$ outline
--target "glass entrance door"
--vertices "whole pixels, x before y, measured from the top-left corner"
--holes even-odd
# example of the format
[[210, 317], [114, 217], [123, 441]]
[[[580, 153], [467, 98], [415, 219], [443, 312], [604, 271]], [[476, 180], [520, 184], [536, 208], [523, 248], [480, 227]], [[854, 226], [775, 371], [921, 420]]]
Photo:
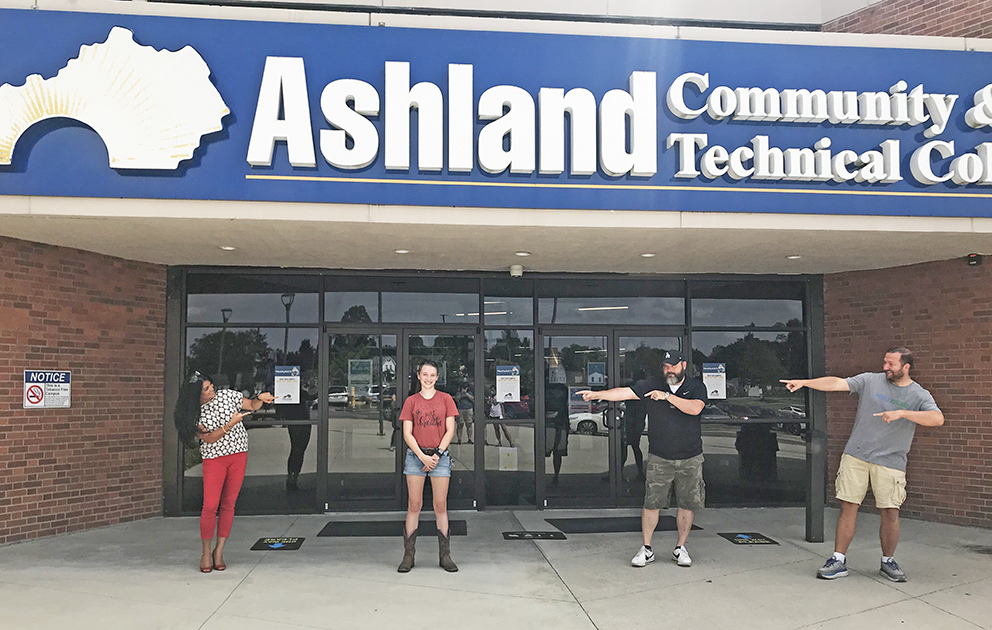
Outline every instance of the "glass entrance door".
[[636, 401], [614, 403], [584, 400], [576, 393], [584, 389], [598, 390], [632, 385], [635, 381], [651, 376], [662, 379], [662, 363], [666, 350], [684, 350], [682, 331], [634, 332], [608, 330], [600, 334], [547, 333], [543, 338], [544, 368], [544, 489], [548, 507], [583, 506], [634, 506], [642, 504], [644, 493], [643, 459], [648, 451], [646, 411], [644, 404]]
[[328, 389], [326, 393], [326, 467], [327, 473], [325, 507], [332, 510], [346, 510], [350, 507], [394, 509], [399, 505], [398, 483], [397, 433], [394, 429], [394, 419], [398, 412], [396, 387], [398, 369], [397, 334], [332, 333], [328, 334]]
[[[618, 505], [630, 506], [643, 505], [644, 489], [643, 459], [648, 453], [646, 407], [642, 401], [625, 401], [617, 405], [616, 413], [619, 453], [616, 476]], [[637, 332], [626, 332], [616, 331], [614, 335], [617, 363], [614, 372], [618, 375], [617, 386], [629, 386], [637, 381], [650, 376], [663, 380], [662, 364], [666, 350], [683, 351], [684, 346], [681, 334], [654, 335]]]
[[545, 495], [548, 506], [608, 506], [616, 503], [612, 477], [615, 470], [612, 442], [618, 439], [611, 420], [614, 404], [597, 401], [584, 402], [577, 392], [585, 389], [600, 390], [612, 387], [609, 345], [611, 340], [609, 334], [549, 334], [543, 338], [544, 373], [545, 479]]
[[[471, 399], [477, 408], [476, 365], [477, 334], [474, 328], [469, 330], [438, 333], [433, 331], [423, 332], [405, 331], [406, 347], [405, 376], [403, 386], [403, 397], [419, 393], [420, 385], [415, 373], [422, 360], [429, 359], [438, 364], [438, 378], [435, 388], [452, 396], [456, 403]], [[449, 447], [451, 458], [451, 476], [448, 494], [448, 504], [450, 509], [462, 509], [476, 507], [475, 443], [481, 439], [483, 424], [474, 422], [461, 424], [463, 442], [458, 444], [458, 430], [459, 422], [456, 417], [456, 439]], [[398, 431], [397, 446], [404, 455], [406, 447], [403, 443], [402, 433]], [[424, 504], [430, 506], [430, 484], [426, 484]], [[471, 430], [475, 435], [470, 442], [468, 437]]]

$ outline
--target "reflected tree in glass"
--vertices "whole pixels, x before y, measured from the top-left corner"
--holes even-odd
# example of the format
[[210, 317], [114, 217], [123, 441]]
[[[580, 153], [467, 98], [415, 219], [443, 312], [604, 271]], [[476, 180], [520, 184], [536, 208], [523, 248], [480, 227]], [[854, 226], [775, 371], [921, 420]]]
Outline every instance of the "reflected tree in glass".
[[258, 372], [263, 372], [272, 352], [265, 335], [258, 329], [232, 331], [228, 329], [207, 334], [197, 339], [191, 344], [187, 360], [187, 372], [198, 371], [204, 374], [210, 374], [220, 361], [221, 344], [224, 343], [225, 360], [220, 374], [214, 374], [218, 387], [243, 387], [239, 375], [247, 375], [253, 378]]

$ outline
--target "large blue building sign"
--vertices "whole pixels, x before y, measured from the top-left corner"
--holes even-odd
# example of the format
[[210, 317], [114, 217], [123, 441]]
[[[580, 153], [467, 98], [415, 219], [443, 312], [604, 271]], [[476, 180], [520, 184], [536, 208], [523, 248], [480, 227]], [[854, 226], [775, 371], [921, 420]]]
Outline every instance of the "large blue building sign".
[[743, 43], [255, 22], [14, 10], [1, 10], [6, 35], [0, 42], [0, 195], [277, 201], [495, 207], [962, 216], [992, 216], [992, 53]]

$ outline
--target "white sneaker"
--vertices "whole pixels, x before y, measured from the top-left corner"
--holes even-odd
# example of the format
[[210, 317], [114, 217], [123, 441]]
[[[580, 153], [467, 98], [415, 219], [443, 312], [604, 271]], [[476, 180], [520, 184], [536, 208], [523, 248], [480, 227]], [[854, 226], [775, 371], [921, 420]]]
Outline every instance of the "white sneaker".
[[685, 547], [676, 547], [673, 552], [673, 560], [681, 567], [687, 567], [691, 566], [692, 561]]
[[644, 567], [646, 564], [655, 562], [655, 555], [653, 551], [648, 549], [643, 544], [631, 561], [631, 565], [635, 567]]

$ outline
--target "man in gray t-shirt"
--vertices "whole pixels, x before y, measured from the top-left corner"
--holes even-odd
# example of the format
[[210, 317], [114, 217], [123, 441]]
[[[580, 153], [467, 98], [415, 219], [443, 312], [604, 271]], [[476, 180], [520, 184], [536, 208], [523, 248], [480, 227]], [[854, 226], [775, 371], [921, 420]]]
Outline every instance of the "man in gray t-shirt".
[[859, 394], [859, 402], [854, 426], [842, 456], [836, 482], [836, 495], [842, 509], [837, 522], [834, 553], [816, 575], [824, 580], [847, 576], [846, 552], [854, 536], [858, 509], [870, 484], [881, 516], [880, 536], [882, 551], [880, 573], [892, 581], [905, 582], [906, 574], [893, 559], [899, 536], [899, 509], [906, 496], [906, 459], [917, 426], [941, 426], [945, 419], [930, 393], [909, 377], [914, 359], [911, 351], [902, 347], [888, 349], [884, 357], [882, 373], [864, 373], [845, 379], [830, 376], [813, 379], [781, 380], [792, 393], [803, 387], [827, 392], [844, 391]]

